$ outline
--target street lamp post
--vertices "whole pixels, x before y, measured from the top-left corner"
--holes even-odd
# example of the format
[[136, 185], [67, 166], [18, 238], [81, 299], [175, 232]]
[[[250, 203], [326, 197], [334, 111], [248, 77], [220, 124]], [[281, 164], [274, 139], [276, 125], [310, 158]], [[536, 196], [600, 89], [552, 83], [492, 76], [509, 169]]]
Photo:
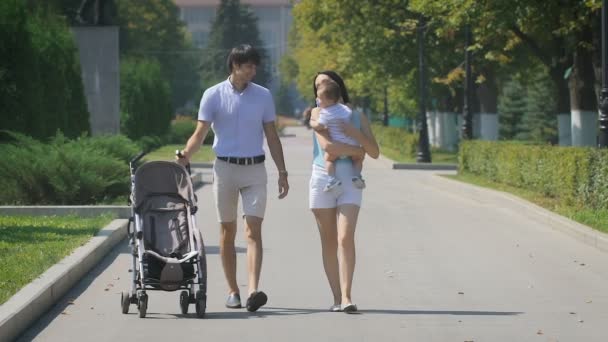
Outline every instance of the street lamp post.
[[471, 42], [471, 34], [470, 25], [467, 24], [465, 28], [465, 72], [464, 95], [464, 99], [463, 112], [464, 122], [462, 128], [462, 135], [463, 139], [473, 139], [472, 128], [472, 114], [471, 110], [472, 102], [472, 97], [473, 85], [471, 71], [471, 52], [469, 49]]
[[426, 28], [426, 22], [423, 16], [421, 16], [418, 22], [417, 33], [419, 61], [419, 87], [420, 97], [418, 121], [419, 133], [419, 140], [416, 161], [424, 163], [430, 163], [431, 161], [426, 112], [426, 80], [424, 54], [424, 32]]
[[599, 132], [598, 147], [603, 148], [608, 147], [608, 46], [607, 42], [608, 36], [608, 0], [603, 0], [602, 11], [602, 22], [601, 26], [602, 30], [601, 38], [602, 40], [601, 44], [602, 52], [602, 86], [599, 104], [600, 115], [599, 116]]

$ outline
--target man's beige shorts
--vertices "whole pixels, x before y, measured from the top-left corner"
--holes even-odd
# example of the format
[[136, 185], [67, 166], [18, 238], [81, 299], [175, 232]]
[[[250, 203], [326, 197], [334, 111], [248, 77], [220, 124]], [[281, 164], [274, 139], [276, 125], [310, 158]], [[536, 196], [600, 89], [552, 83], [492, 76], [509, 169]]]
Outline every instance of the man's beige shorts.
[[214, 164], [213, 173], [214, 178], [213, 183], [213, 189], [216, 205], [216, 209], [219, 222], [232, 222], [237, 219], [238, 201], [238, 195], [241, 194], [242, 206], [244, 216], [252, 216], [263, 218], [265, 212], [267, 197], [267, 175], [264, 163], [252, 165], [240, 165], [228, 163], [224, 161], [216, 159]]

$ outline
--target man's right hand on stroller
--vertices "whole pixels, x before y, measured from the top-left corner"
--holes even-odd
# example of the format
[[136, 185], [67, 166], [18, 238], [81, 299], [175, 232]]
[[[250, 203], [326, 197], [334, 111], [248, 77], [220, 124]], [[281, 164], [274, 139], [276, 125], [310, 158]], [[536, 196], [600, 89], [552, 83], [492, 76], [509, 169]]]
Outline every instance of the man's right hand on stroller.
[[189, 163], [190, 157], [186, 150], [176, 150], [176, 162], [181, 165], [183, 166], [187, 166]]

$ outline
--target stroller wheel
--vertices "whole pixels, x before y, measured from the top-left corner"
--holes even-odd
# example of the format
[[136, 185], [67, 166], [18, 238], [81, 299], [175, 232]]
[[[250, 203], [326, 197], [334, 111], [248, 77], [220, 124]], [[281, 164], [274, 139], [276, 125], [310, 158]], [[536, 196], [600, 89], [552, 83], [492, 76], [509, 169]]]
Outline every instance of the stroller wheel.
[[190, 300], [190, 296], [188, 291], [182, 291], [180, 294], [180, 301], [181, 313], [183, 314], [187, 314], [188, 312], [189, 304]]
[[203, 318], [205, 314], [206, 306], [206, 295], [200, 290], [196, 292], [196, 300], [195, 304], [197, 317], [199, 318]]
[[147, 294], [143, 293], [139, 296], [138, 306], [139, 310], [139, 317], [141, 318], [145, 318], [147, 310], [148, 298]]
[[122, 312], [123, 314], [127, 314], [129, 309], [130, 303], [130, 296], [129, 292], [122, 292], [121, 295], [121, 304]]

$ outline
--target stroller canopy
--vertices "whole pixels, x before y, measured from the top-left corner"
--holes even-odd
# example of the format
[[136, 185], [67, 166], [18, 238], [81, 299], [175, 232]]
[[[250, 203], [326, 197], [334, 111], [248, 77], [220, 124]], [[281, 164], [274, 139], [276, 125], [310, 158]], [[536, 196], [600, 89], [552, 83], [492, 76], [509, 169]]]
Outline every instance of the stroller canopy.
[[148, 197], [158, 195], [167, 195], [178, 196], [194, 205], [196, 204], [193, 187], [191, 181], [190, 176], [184, 167], [174, 162], [162, 161], [153, 161], [144, 164], [138, 168], [135, 174], [135, 189], [132, 200], [135, 208], [139, 208]]

